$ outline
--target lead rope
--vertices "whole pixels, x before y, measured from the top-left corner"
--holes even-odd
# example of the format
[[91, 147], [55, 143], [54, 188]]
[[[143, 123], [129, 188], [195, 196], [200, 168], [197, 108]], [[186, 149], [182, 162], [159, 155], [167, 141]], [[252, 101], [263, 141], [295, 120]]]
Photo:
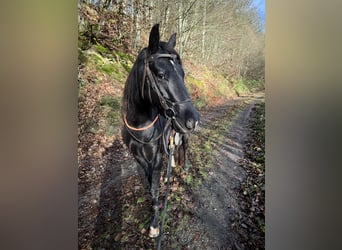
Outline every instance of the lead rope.
[[167, 210], [167, 206], [168, 198], [170, 187], [170, 178], [171, 174], [172, 166], [175, 165], [174, 158], [174, 150], [175, 146], [174, 142], [174, 138], [171, 134], [170, 136], [169, 143], [169, 154], [167, 172], [167, 183], [165, 197], [162, 221], [160, 229], [160, 235], [158, 241], [158, 250], [161, 250], [161, 246], [163, 231], [166, 215]]

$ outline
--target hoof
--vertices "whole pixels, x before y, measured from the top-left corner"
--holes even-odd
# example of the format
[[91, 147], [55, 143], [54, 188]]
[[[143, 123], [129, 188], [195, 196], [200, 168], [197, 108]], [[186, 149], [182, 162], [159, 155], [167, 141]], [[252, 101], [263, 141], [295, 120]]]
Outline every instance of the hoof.
[[174, 155], [170, 156], [172, 157], [171, 160], [171, 165], [174, 169], [176, 166]]
[[159, 227], [155, 228], [151, 226], [150, 228], [149, 237], [154, 238], [159, 236]]

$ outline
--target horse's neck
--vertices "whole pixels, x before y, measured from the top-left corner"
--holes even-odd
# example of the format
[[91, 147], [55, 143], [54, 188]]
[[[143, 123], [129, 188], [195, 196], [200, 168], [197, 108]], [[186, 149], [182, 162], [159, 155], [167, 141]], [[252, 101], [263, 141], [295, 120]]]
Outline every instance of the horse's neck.
[[133, 103], [129, 103], [128, 107], [127, 108], [127, 120], [134, 126], [143, 126], [152, 122], [158, 114], [158, 110], [150, 104], [141, 100], [134, 100], [137, 101]]
[[[138, 75], [138, 69], [135, 64], [134, 69], [131, 73], [129, 83], [131, 84], [129, 88], [134, 91], [126, 94], [131, 96], [126, 96], [127, 104], [126, 112], [127, 120], [132, 122], [132, 125], [139, 126], [143, 125], [150, 122], [154, 120], [158, 112], [157, 108], [152, 105], [149, 101], [143, 99], [140, 92], [141, 91], [139, 86], [140, 84], [137, 79], [142, 79], [143, 77], [142, 75]], [[147, 95], [146, 98], [147, 100]]]

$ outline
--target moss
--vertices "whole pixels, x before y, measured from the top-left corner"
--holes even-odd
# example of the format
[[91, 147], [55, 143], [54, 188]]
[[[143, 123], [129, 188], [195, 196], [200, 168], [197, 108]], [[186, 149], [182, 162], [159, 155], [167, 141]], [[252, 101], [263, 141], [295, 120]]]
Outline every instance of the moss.
[[128, 74], [131, 70], [132, 66], [125, 63], [121, 63], [121, 65], [125, 70]]
[[99, 44], [95, 44], [97, 45], [94, 45], [95, 50], [101, 54], [104, 55], [108, 54], [108, 49]]
[[102, 64], [104, 61], [103, 57], [100, 54], [96, 53], [88, 53], [89, 59], [90, 59], [90, 63], [93, 62], [95, 64]]
[[119, 109], [120, 107], [120, 101], [117, 96], [115, 97], [107, 95], [105, 96], [103, 96], [99, 103], [102, 106], [106, 106], [110, 107], [114, 109]]
[[116, 53], [119, 58], [124, 61], [131, 61], [132, 63], [133, 59], [132, 56], [123, 52], [119, 51], [116, 52]]
[[98, 65], [97, 64], [96, 69], [99, 71], [108, 75], [109, 76], [111, 76], [113, 73], [115, 69], [114, 65], [108, 64], [104, 64], [102, 65]]

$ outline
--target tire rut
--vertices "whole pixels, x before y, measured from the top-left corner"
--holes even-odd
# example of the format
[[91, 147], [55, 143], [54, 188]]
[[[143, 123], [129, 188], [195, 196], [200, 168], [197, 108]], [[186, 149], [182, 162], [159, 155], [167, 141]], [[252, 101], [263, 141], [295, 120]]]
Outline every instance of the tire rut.
[[211, 247], [215, 249], [231, 249], [242, 248], [237, 245], [239, 241], [239, 235], [235, 233], [234, 229], [232, 226], [234, 222], [233, 218], [239, 213], [239, 199], [237, 195], [241, 182], [246, 178], [246, 171], [240, 166], [239, 161], [244, 157], [243, 146], [244, 140], [248, 132], [247, 126], [250, 112], [254, 104], [250, 104], [239, 113], [234, 121], [232, 126], [227, 132], [222, 142], [216, 146], [217, 154], [217, 158], [212, 164], [209, 177], [197, 191], [196, 196], [198, 199], [196, 203], [197, 217], [201, 218], [201, 226], [206, 229], [209, 235]]

